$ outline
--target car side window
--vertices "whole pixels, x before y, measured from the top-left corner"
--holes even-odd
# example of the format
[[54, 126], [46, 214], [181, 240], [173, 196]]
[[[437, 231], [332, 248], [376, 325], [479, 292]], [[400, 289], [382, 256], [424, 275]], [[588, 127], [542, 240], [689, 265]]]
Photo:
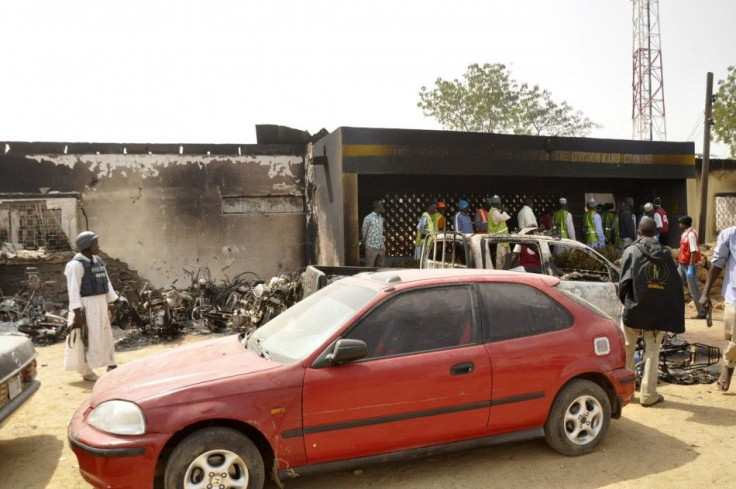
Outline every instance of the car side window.
[[476, 338], [473, 317], [473, 297], [470, 285], [435, 287], [404, 292], [389, 299], [367, 314], [345, 337], [349, 339], [360, 339], [367, 344], [368, 358], [375, 358], [448, 348], [474, 343]]
[[606, 265], [592, 254], [585, 251], [587, 250], [573, 248], [560, 244], [549, 244], [552, 255], [552, 268], [555, 275], [565, 280], [582, 281], [602, 281], [606, 282], [610, 281], [609, 271]]
[[547, 295], [533, 287], [523, 284], [494, 282], [478, 284], [481, 296], [483, 320], [487, 324], [488, 340], [492, 342], [536, 335], [569, 328], [574, 324], [574, 318], [563, 306]]

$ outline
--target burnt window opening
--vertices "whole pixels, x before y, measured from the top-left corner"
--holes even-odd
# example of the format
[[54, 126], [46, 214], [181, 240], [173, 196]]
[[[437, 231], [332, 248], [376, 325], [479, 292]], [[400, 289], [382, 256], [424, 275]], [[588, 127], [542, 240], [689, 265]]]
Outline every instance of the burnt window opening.
[[222, 213], [225, 215], [254, 215], [277, 214], [300, 214], [304, 213], [304, 196], [223, 196], [222, 201]]
[[36, 250], [42, 248], [48, 251], [68, 251], [72, 249], [68, 236], [72, 229], [65, 231], [65, 229], [71, 227], [71, 223], [64, 224], [63, 211], [59, 208], [49, 208], [46, 201], [27, 200], [23, 201], [4, 202], [0, 203], [0, 243], [11, 251], [22, 249]]

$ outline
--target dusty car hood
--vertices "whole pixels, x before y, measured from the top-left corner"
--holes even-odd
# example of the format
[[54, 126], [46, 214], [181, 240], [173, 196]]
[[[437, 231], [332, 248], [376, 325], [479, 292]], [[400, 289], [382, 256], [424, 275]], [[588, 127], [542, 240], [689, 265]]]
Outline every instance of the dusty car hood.
[[6, 335], [0, 335], [0, 382], [4, 381], [8, 378], [16, 374], [35, 357], [36, 353], [31, 340], [24, 336]]
[[138, 360], [105, 374], [96, 383], [91, 400], [91, 405], [95, 406], [100, 402], [111, 399], [125, 399], [133, 401], [139, 401], [189, 386], [215, 380], [277, 368], [280, 364], [262, 358], [241, 346], [236, 335], [202, 342], [178, 348]]

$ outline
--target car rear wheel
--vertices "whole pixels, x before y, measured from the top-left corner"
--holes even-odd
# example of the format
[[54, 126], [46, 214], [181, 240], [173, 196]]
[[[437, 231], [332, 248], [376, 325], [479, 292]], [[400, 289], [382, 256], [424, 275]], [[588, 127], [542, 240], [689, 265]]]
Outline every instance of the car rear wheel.
[[175, 449], [167, 461], [165, 473], [165, 489], [262, 489], [265, 476], [263, 461], [259, 451], [250, 439], [234, 429], [217, 427], [213, 427], [196, 431], [184, 439]]
[[610, 401], [602, 388], [594, 382], [578, 379], [567, 384], [559, 393], [552, 406], [545, 427], [545, 438], [549, 446], [564, 455], [573, 456], [581, 455], [592, 451], [604, 437], [608, 429], [611, 418], [611, 412]]

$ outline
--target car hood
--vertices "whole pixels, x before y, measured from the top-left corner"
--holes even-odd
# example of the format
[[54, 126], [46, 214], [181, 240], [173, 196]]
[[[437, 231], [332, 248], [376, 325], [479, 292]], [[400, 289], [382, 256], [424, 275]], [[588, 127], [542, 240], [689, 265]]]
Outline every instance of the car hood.
[[15, 375], [37, 355], [30, 339], [24, 336], [8, 335], [0, 335], [0, 383], [4, 382], [6, 379]]
[[215, 380], [263, 371], [279, 367], [281, 364], [261, 358], [241, 345], [237, 335], [197, 343], [138, 360], [107, 373], [98, 380], [93, 391], [91, 402], [91, 407], [110, 399], [123, 399], [139, 402], [151, 397], [158, 396], [190, 386]]

